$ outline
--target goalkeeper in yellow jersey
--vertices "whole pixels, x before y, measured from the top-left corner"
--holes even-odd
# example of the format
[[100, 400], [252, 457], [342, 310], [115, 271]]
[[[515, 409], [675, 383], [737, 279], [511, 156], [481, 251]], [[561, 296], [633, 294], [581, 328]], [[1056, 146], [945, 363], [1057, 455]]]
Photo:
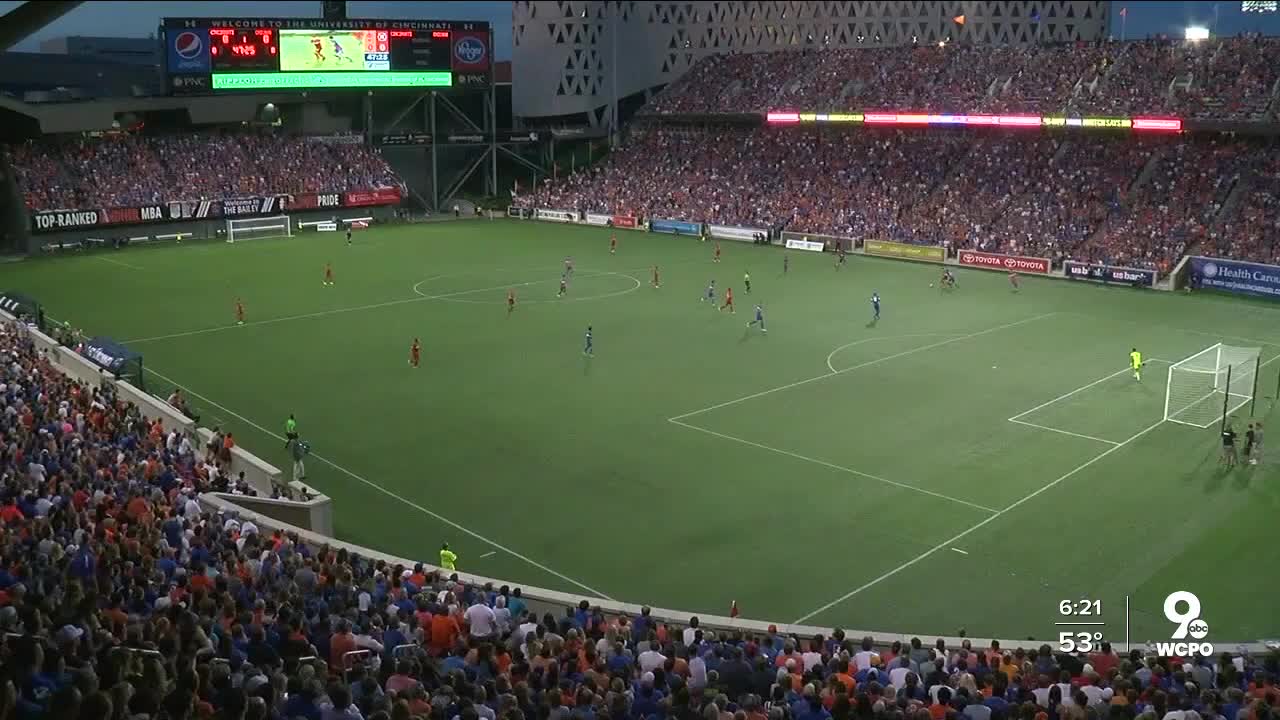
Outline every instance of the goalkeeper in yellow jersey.
[[1141, 371], [1143, 364], [1142, 355], [1136, 348], [1132, 348], [1130, 354], [1129, 354], [1131, 365], [1135, 380], [1141, 382]]

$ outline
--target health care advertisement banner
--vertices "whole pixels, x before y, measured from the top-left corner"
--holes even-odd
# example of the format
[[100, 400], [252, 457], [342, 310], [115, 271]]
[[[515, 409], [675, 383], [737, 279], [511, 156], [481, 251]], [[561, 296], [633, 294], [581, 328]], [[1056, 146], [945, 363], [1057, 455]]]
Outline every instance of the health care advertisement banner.
[[877, 240], [867, 240], [864, 244], [864, 252], [869, 255], [874, 255], [897, 258], [941, 263], [945, 261], [945, 248], [938, 246], [917, 245]]
[[292, 196], [284, 195], [216, 200], [171, 201], [166, 203], [132, 207], [80, 210], [35, 211], [30, 213], [33, 232], [40, 233], [81, 230], [148, 223], [276, 214], [292, 210], [300, 210], [398, 204], [401, 198], [399, 190], [394, 188], [339, 193], [309, 193]]
[[1137, 287], [1149, 287], [1155, 284], [1156, 275], [1154, 271], [1142, 269], [1110, 266], [1098, 264], [1089, 264], [1072, 261], [1065, 261], [1064, 266], [1065, 276], [1069, 279], [1111, 283], [1128, 284]]
[[1193, 286], [1222, 290], [1228, 292], [1276, 299], [1280, 299], [1280, 266], [1205, 257], [1194, 256], [1190, 259]]
[[965, 250], [961, 250], [957, 257], [960, 265], [983, 268], [1046, 275], [1050, 273], [1051, 263], [1048, 259]]
[[766, 230], [756, 228], [716, 225], [708, 225], [709, 235], [715, 238], [728, 239], [750, 242], [754, 242], [757, 236], [766, 234]]

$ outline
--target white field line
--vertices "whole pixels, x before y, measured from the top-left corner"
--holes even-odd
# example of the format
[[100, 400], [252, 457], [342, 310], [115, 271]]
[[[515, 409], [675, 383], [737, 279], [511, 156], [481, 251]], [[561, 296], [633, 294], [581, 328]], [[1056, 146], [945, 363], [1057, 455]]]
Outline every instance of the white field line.
[[[1009, 421], [1015, 422], [1020, 418], [1031, 413], [1081, 392], [1130, 371], [1132, 368], [1124, 368], [1099, 379], [1065, 393], [1034, 407], [1008, 418]], [[1168, 361], [1154, 358], [1149, 358], [1143, 364], [1157, 363], [1172, 364]]]
[[[944, 547], [948, 547], [991, 522], [1059, 484], [1153, 430], [1163, 424], [1161, 420], [1111, 447], [1047, 484], [1016, 501], [969, 528], [900, 565], [795, 620], [792, 624], [802, 624], [813, 617], [839, 604], [928, 557]], [[1280, 359], [1280, 354], [1260, 364], [1266, 366]], [[1166, 363], [1169, 361], [1152, 359], [1152, 361]]]
[[93, 257], [98, 260], [133, 270], [145, 270], [142, 267], [100, 255], [94, 255]]
[[929, 350], [963, 340], [970, 339], [1057, 315], [1057, 312], [1050, 312], [1022, 320], [951, 338], [862, 363], [836, 371], [768, 389], [672, 417], [667, 419], [673, 422], [760, 397], [838, 375]]
[[839, 346], [829, 353], [826, 360], [826, 364], [831, 373], [838, 372], [833, 365], [832, 361], [835, 355], [845, 349], [866, 343], [899, 338], [928, 337], [957, 337], [961, 334], [953, 333], [921, 333], [919, 334], [909, 334], [886, 336], [877, 336], [858, 340]]
[[[558, 572], [511, 549], [371, 481], [319, 455], [312, 453], [312, 457], [357, 481], [389, 497], [496, 549], [504, 552], [528, 564], [590, 593], [594, 596], [612, 600], [608, 595], [566, 575]], [[150, 368], [146, 370], [176, 387], [180, 387], [190, 395], [197, 398], [254, 428], [266, 435], [282, 442], [286, 439], [245, 417]]]
[[941, 549], [951, 547], [959, 541], [988, 524], [1077, 474], [1160, 426], [1165, 421], [1161, 420], [1136, 433], [1125, 440], [1114, 445], [1041, 487], [954, 536], [938, 544], [908, 561], [857, 587], [832, 601], [796, 619], [792, 624], [802, 624], [814, 617], [918, 563]]
[[[517, 283], [512, 283], [492, 287], [469, 289], [445, 294], [429, 295], [419, 292], [416, 288], [425, 283], [446, 275], [435, 275], [413, 285], [415, 297], [341, 308], [247, 322], [243, 325], [231, 324], [122, 341], [125, 345], [151, 342], [228, 331], [246, 327], [272, 324], [297, 320], [314, 318], [426, 301], [444, 299], [483, 292], [497, 291], [514, 287], [521, 287], [553, 281], [548, 279]], [[635, 282], [639, 281], [619, 271], [608, 271], [586, 276], [617, 274], [627, 277]], [[625, 292], [633, 292], [637, 287]]]
[[989, 513], [996, 513], [996, 509], [919, 487], [902, 483], [790, 451], [770, 446], [683, 422], [677, 419], [669, 419], [671, 423], [717, 437], [808, 462], [885, 484], [963, 505]]
[[953, 547], [949, 548], [955, 552], [961, 554], [966, 555], [970, 554], [968, 552], [959, 548]]
[[1078, 433], [1058, 428], [1038, 424], [1016, 419], [1009, 419], [1010, 422], [1039, 429], [1056, 433], [1113, 445], [1119, 444], [1115, 441]]

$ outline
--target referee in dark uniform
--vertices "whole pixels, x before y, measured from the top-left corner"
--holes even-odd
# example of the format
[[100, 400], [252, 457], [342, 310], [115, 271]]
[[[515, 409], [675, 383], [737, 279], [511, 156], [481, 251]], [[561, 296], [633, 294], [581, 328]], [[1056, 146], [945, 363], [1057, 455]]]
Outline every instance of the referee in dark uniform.
[[1235, 444], [1236, 434], [1233, 428], [1229, 425], [1224, 425], [1221, 435], [1222, 443], [1222, 452], [1221, 461], [1225, 463], [1228, 468], [1235, 467], [1237, 460], [1237, 456]]
[[1256, 465], [1256, 461], [1253, 457], [1256, 437], [1253, 423], [1249, 423], [1247, 428], [1246, 437], [1246, 445], [1244, 455], [1248, 463]]

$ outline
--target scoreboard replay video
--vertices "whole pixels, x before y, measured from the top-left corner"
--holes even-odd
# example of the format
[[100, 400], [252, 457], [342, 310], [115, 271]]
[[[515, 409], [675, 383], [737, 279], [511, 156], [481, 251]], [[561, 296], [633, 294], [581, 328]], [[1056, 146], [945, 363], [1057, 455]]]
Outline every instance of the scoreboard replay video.
[[306, 18], [273, 19], [165, 18], [161, 27], [168, 89], [174, 94], [218, 94], [251, 91], [400, 88], [488, 88], [492, 83], [492, 35], [488, 22], [354, 19], [335, 21]]

